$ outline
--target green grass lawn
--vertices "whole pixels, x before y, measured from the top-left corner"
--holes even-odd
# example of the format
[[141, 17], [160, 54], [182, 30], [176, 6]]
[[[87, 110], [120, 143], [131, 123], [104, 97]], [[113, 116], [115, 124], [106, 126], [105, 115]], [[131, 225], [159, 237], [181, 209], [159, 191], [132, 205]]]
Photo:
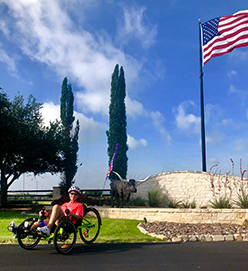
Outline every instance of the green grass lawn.
[[[131, 242], [157, 242], [162, 241], [158, 239], [151, 237], [140, 232], [137, 226], [140, 222], [136, 220], [120, 219], [114, 219], [102, 218], [102, 225], [99, 236], [96, 241], [96, 243], [108, 243]], [[29, 217], [34, 217], [29, 215], [28, 215], [15, 211], [0, 211], [0, 243], [17, 243], [17, 239], [12, 238], [12, 233], [7, 230], [7, 228], [10, 222], [13, 221], [18, 225], [25, 219]], [[77, 243], [82, 242], [78, 233]]]

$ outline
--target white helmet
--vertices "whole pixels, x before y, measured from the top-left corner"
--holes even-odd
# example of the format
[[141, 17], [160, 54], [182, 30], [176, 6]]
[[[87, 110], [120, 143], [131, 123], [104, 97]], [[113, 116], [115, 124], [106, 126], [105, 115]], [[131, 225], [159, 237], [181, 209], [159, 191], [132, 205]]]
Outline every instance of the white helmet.
[[80, 195], [81, 191], [80, 193], [80, 188], [76, 186], [71, 186], [68, 191], [69, 194], [71, 191], [75, 191], [79, 193]]

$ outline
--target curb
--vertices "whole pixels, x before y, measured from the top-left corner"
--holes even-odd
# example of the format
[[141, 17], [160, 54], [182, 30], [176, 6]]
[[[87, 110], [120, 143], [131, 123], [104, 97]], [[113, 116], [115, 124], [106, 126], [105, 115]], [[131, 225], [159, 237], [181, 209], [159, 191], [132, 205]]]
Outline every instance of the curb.
[[140, 231], [141, 233], [146, 234], [152, 237], [157, 238], [165, 242], [171, 243], [180, 242], [194, 242], [198, 241], [203, 242], [215, 242], [234, 241], [248, 241], [248, 234], [218, 235], [213, 235], [209, 234], [203, 235], [185, 235], [169, 237], [164, 235], [159, 235], [155, 233], [151, 233], [147, 231], [141, 226], [144, 223], [139, 223], [137, 227]]

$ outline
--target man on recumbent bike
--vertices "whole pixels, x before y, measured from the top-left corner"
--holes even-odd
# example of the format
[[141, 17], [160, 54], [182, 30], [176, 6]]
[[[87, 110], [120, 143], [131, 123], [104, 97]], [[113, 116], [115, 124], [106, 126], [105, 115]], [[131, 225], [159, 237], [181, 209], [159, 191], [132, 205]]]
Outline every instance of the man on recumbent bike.
[[[44, 221], [46, 225], [46, 226], [41, 227], [40, 222], [35, 222], [32, 226], [30, 230], [35, 232], [36, 228], [40, 233], [45, 235], [50, 236], [51, 232], [52, 228], [53, 230], [54, 225], [58, 225], [62, 220], [62, 219], [65, 215], [70, 216], [77, 221], [78, 220], [84, 216], [84, 208], [82, 204], [77, 201], [78, 198], [81, 192], [80, 191], [79, 187], [75, 186], [71, 186], [68, 191], [70, 200], [71, 201], [67, 202], [60, 206], [56, 204], [56, 205], [53, 206], [51, 214], [49, 214], [45, 209], [45, 211], [41, 211], [40, 212], [40, 216], [41, 216], [43, 212], [45, 216], [51, 218], [49, 219], [45, 219]], [[65, 212], [68, 208], [69, 212]]]

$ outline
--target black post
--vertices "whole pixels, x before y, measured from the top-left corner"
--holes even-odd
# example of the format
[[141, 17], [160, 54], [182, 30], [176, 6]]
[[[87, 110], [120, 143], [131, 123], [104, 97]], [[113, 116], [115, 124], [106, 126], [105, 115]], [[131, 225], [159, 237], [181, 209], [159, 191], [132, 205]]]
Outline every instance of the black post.
[[202, 32], [201, 21], [199, 18], [199, 39], [200, 49], [199, 47], [200, 55], [200, 94], [201, 112], [201, 134], [202, 152], [202, 171], [206, 172], [206, 152], [205, 135], [205, 123], [204, 118], [205, 120], [204, 113], [204, 102], [203, 83], [203, 70], [202, 51]]

